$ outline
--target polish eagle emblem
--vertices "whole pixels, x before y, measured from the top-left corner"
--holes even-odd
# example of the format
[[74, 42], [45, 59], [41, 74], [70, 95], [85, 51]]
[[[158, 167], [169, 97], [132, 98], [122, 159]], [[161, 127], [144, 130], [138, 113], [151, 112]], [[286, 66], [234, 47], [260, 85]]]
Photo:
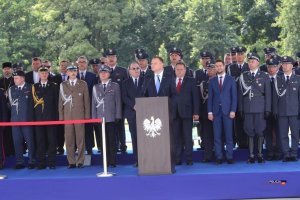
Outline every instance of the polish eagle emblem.
[[150, 120], [146, 118], [143, 122], [144, 131], [146, 132], [146, 136], [154, 138], [157, 136], [161, 135], [160, 130], [161, 132], [162, 123], [160, 119], [159, 118], [155, 119], [154, 118], [152, 115], [150, 118]]

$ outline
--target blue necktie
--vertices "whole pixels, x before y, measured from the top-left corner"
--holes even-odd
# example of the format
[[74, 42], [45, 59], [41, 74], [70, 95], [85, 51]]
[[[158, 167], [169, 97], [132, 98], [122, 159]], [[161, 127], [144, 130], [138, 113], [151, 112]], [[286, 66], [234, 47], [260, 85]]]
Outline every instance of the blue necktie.
[[156, 88], [157, 94], [158, 94], [160, 87], [160, 80], [159, 75], [156, 75], [157, 79], [156, 84], [155, 82]]

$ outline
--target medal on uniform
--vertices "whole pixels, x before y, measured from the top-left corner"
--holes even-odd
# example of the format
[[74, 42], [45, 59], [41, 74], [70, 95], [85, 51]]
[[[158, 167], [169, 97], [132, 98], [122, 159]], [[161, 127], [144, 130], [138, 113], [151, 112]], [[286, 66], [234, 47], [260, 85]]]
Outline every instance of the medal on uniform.
[[294, 91], [296, 91], [296, 88], [293, 88]]

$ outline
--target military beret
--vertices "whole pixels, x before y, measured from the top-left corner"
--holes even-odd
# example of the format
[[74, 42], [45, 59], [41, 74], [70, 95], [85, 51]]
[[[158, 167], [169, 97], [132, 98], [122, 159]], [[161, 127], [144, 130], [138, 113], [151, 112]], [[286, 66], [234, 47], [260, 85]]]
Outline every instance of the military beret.
[[100, 64], [100, 59], [96, 58], [95, 59], [91, 59], [89, 62], [90, 65], [95, 65]]
[[279, 63], [280, 62], [276, 59], [272, 58], [268, 59], [267, 58], [266, 64], [269, 66], [277, 66]]
[[43, 66], [39, 68], [38, 71], [41, 72], [49, 72], [49, 68], [47, 66]]
[[16, 62], [18, 63], [14, 63], [12, 66], [12, 68], [19, 68], [24, 67], [24, 64], [21, 62]]
[[110, 49], [112, 48], [108, 49], [105, 51], [105, 56], [113, 55], [117, 55], [117, 53], [116, 49]]
[[200, 56], [201, 58], [206, 57], [212, 58], [212, 54], [210, 52], [206, 51], [202, 51], [201, 53], [200, 51]]
[[102, 65], [99, 69], [99, 73], [102, 72], [109, 72], [110, 73], [111, 72], [111, 68], [105, 65]]
[[12, 63], [10, 62], [5, 62], [2, 64], [2, 68], [7, 68], [5, 67], [12, 68]]
[[231, 47], [230, 50], [231, 54], [234, 53], [238, 52], [237, 51], [237, 48], [235, 47]]
[[20, 76], [25, 77], [25, 72], [23, 71], [17, 71], [12, 74], [14, 76]]
[[266, 54], [271, 54], [275, 53], [276, 49], [272, 47], [266, 47], [268, 48], [264, 48], [265, 55]]
[[67, 70], [72, 71], [77, 71], [78, 70], [77, 66], [71, 65], [67, 67]]
[[289, 56], [283, 56], [281, 60], [282, 63], [290, 64], [294, 64], [294, 62], [295, 62], [293, 58]]
[[237, 48], [236, 46], [236, 52], [239, 53], [243, 53], [247, 51], [247, 49], [246, 48], [242, 46], [238, 46]]
[[247, 56], [248, 59], [251, 60], [249, 59], [254, 59], [258, 61], [260, 60], [260, 56], [255, 52], [250, 52]]
[[215, 61], [213, 60], [208, 61], [206, 63], [206, 67], [209, 68], [214, 68], [215, 66]]
[[144, 49], [136, 49], [135, 51], [135, 55], [136, 59], [147, 59], [149, 57], [147, 53]]
[[177, 54], [182, 58], [183, 57], [182, 50], [176, 47], [173, 47], [169, 49], [169, 54], [175, 54], [173, 53]]
[[296, 55], [299, 59], [300, 57], [300, 52], [297, 52]]

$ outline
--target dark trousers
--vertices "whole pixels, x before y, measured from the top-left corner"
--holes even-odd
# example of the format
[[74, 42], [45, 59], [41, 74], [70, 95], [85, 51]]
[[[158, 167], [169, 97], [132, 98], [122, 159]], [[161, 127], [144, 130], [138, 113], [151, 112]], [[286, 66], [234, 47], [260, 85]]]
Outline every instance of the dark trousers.
[[93, 125], [94, 124], [87, 123], [89, 124], [85, 124], [85, 142], [86, 150], [88, 151], [92, 151], [93, 148], [95, 144], [94, 141]]
[[56, 130], [56, 126], [37, 126], [35, 127], [36, 133], [35, 135], [36, 139], [36, 150], [37, 160], [39, 164], [45, 165], [46, 163], [46, 152], [48, 155], [48, 164], [51, 165], [55, 165], [56, 155], [56, 146], [57, 146], [56, 142], [57, 134]]
[[13, 127], [12, 128], [12, 132], [15, 150], [16, 162], [16, 164], [22, 164], [24, 163], [23, 150], [23, 142], [25, 138], [25, 140], [28, 148], [28, 152], [29, 164], [34, 164], [35, 160], [35, 150], [34, 139], [33, 128], [30, 126], [15, 126]]
[[137, 132], [136, 121], [136, 117], [134, 116], [132, 117], [127, 118], [128, 123], [129, 125], [129, 129], [131, 136], [133, 150], [133, 154], [136, 161], [138, 160], [138, 156], [137, 143]]
[[213, 157], [214, 138], [213, 128], [213, 122], [204, 117], [201, 117], [201, 124], [203, 124], [202, 129], [203, 140], [204, 154], [204, 159], [209, 159], [210, 161]]
[[99, 130], [99, 126], [101, 126], [100, 122], [99, 124], [93, 124], [94, 133], [95, 133], [96, 142], [98, 150], [102, 150], [102, 138]]
[[57, 143], [57, 151], [58, 151], [62, 152], [64, 148], [65, 139], [64, 134], [64, 125], [57, 125], [57, 135], [56, 133], [57, 141], [56, 139]]
[[239, 148], [248, 148], [248, 137], [244, 130], [243, 125], [243, 120], [239, 113], [236, 113], [236, 116], [234, 120], [234, 133], [236, 140], [237, 145], [238, 143]]
[[183, 119], [178, 116], [173, 122], [173, 126], [175, 149], [175, 159], [176, 161], [180, 161], [181, 159], [182, 150], [184, 149], [184, 153], [187, 161], [192, 161], [193, 142], [192, 138], [192, 134], [193, 122], [192, 118], [188, 119]]
[[120, 120], [115, 126], [116, 135], [117, 139], [117, 148], [121, 150], [122, 151], [126, 151], [127, 147], [126, 144], [125, 129], [124, 122], [124, 118]]
[[[116, 143], [115, 126], [115, 122], [107, 122], [106, 124], [105, 122], [106, 142], [106, 146], [107, 160], [107, 164], [110, 165], [115, 165], [116, 163]], [[102, 126], [99, 126], [99, 130], [102, 137]]]
[[[219, 114], [214, 115], [213, 123], [214, 137], [214, 141], [215, 153], [216, 159], [223, 159], [223, 148], [222, 133], [223, 131], [225, 135], [226, 153], [226, 158], [228, 159], [232, 159], [233, 157], [233, 140], [232, 136], [233, 124], [233, 120], [229, 118], [229, 116], [222, 113], [221, 107], [218, 113]], [[221, 130], [225, 129], [224, 130], [224, 131]]]
[[5, 158], [4, 157], [4, 152], [3, 137], [3, 133], [4, 127], [0, 127], [0, 161], [2, 164]]
[[[299, 121], [297, 117], [298, 116], [286, 116], [282, 117], [280, 116], [278, 120], [279, 124], [279, 131], [282, 149], [282, 150], [284, 157], [289, 157], [293, 156], [297, 157], [297, 154], [299, 142]], [[288, 133], [290, 127], [291, 133], [291, 149], [289, 146], [289, 142]]]
[[271, 157], [274, 156], [281, 156], [281, 147], [279, 131], [278, 124], [278, 120], [276, 120], [272, 115], [266, 122], [265, 136], [266, 144], [267, 156]]

